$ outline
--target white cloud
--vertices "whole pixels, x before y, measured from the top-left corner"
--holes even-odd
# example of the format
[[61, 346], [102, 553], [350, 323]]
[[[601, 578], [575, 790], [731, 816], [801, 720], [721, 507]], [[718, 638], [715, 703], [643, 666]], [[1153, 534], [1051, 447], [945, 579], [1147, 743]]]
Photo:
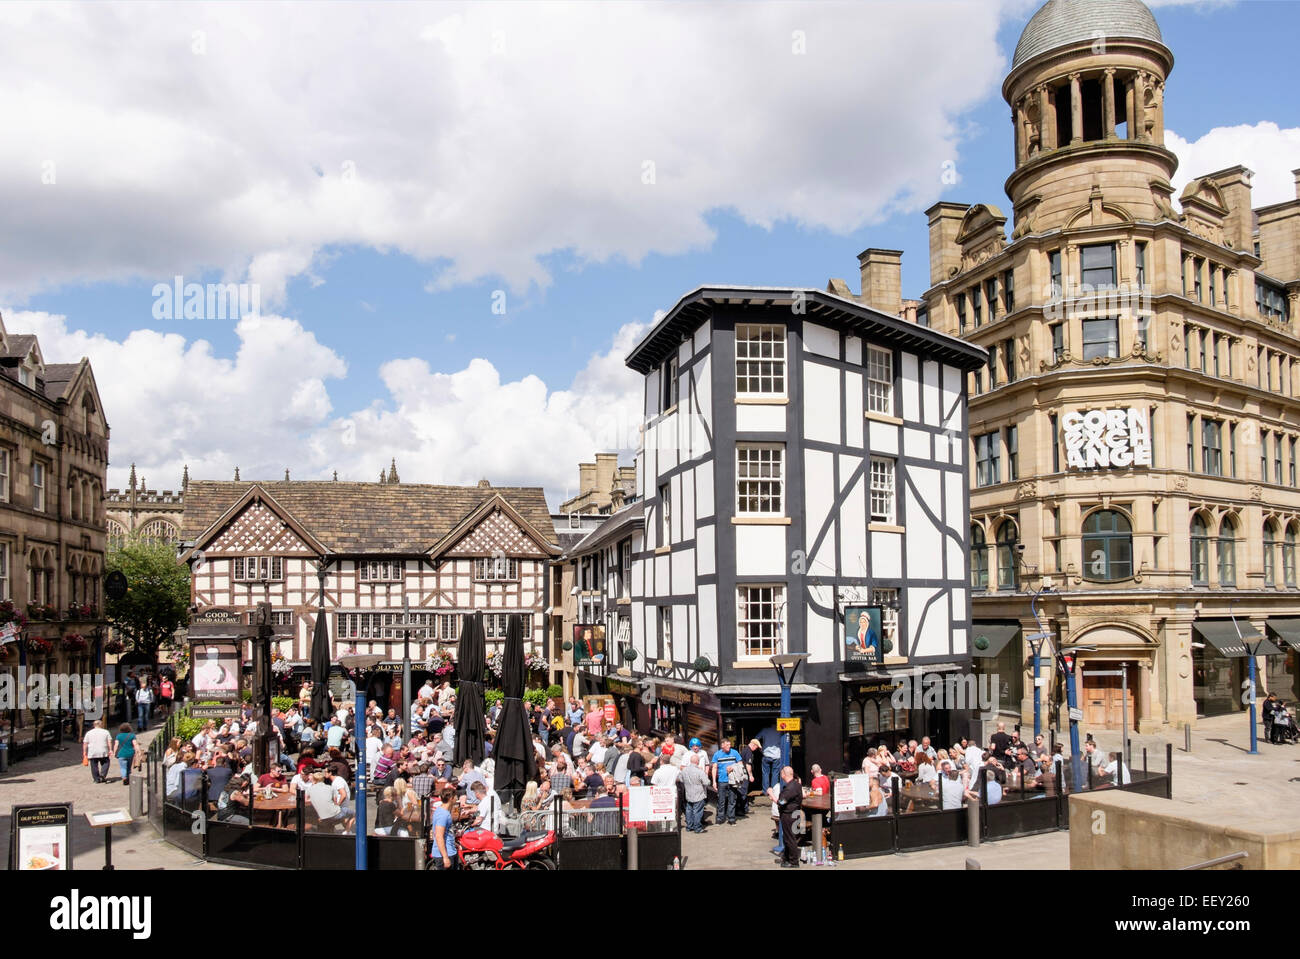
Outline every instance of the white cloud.
[[[588, 261], [687, 251], [712, 241], [706, 212], [724, 207], [759, 225], [784, 220], [845, 232], [897, 210], [917, 211], [939, 195], [943, 162], [958, 160], [960, 112], [996, 91], [1005, 63], [995, 41], [1001, 6], [951, 2], [926, 3], [753, 5], [656, 3], [330, 4], [309, 11], [298, 4], [0, 5], [0, 81], [9, 94], [0, 151], [0, 205], [7, 213], [0, 244], [0, 294], [11, 300], [60, 284], [141, 277], [151, 282], [208, 268], [263, 284], [263, 304], [275, 308], [292, 276], [322, 277], [322, 258], [344, 245], [403, 251], [436, 266], [435, 289], [498, 273], [516, 290], [549, 279], [539, 257], [562, 250]], [[954, 57], [917, 58], [935, 48], [962, 51]], [[654, 164], [653, 186], [644, 182], [646, 160]]]
[[238, 465], [243, 478], [281, 478], [286, 467], [298, 478], [329, 478], [337, 468], [340, 478], [370, 481], [395, 458], [404, 481], [469, 484], [486, 477], [495, 485], [544, 485], [556, 504], [576, 479], [577, 464], [599, 450], [632, 451], [636, 446], [641, 407], [641, 376], [625, 368], [624, 358], [648, 327], [633, 323], [620, 328], [607, 351], [593, 355], [567, 389], [552, 389], [535, 375], [504, 383], [492, 363], [478, 358], [451, 375], [432, 371], [424, 359], [389, 360], [380, 371], [389, 396], [343, 416], [334, 414], [326, 383], [347, 375], [344, 361], [295, 320], [273, 315], [245, 318], [235, 327], [241, 344], [233, 358], [216, 356], [208, 342], [139, 329], [121, 341], [69, 327], [67, 317], [32, 311], [4, 311], [9, 331], [36, 333], [49, 362], [89, 356], [111, 425], [109, 485], [122, 486], [133, 462], [155, 488], [175, 488], [185, 464], [193, 478], [230, 478]]
[[1172, 182], [1177, 196], [1191, 179], [1237, 165], [1242, 165], [1253, 171], [1251, 203], [1256, 208], [1296, 198], [1293, 170], [1300, 167], [1300, 127], [1280, 128], [1276, 123], [1265, 121], [1254, 124], [1213, 128], [1195, 141], [1189, 142], [1170, 129], [1166, 131], [1165, 145], [1179, 157], [1179, 167]]

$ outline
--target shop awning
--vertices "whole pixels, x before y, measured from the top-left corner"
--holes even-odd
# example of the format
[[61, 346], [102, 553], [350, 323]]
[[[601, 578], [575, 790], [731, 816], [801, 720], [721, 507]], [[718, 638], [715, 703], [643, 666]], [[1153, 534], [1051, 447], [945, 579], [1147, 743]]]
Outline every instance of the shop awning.
[[1264, 638], [1252, 639], [1256, 634], [1248, 622], [1241, 630], [1241, 637], [1238, 633], [1238, 625], [1231, 620], [1198, 620], [1193, 623], [1193, 631], [1195, 635], [1218, 651], [1220, 655], [1229, 658], [1249, 657], [1248, 644], [1252, 651], [1258, 642], [1258, 649], [1255, 655], [1264, 656], [1281, 655], [1281, 650]]
[[[996, 658], [1020, 632], [1021, 628], [1020, 624], [974, 622], [972, 626], [972, 635], [971, 656], [977, 658]], [[983, 649], [979, 648], [981, 638], [987, 639], [987, 647]]]
[[1283, 645], [1300, 651], [1300, 618], [1270, 617], [1266, 621], [1266, 631]]

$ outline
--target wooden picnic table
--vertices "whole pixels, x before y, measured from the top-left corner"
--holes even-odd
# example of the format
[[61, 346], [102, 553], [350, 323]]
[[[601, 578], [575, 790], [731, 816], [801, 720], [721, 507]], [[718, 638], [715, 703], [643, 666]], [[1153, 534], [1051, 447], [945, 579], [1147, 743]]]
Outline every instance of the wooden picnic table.
[[[284, 823], [285, 813], [291, 810], [295, 810], [297, 805], [295, 791], [291, 789], [285, 793], [278, 793], [271, 799], [265, 798], [259, 789], [254, 797], [253, 807], [254, 815], [266, 814], [268, 819], [274, 819], [273, 825], [277, 828], [285, 828]], [[231, 794], [231, 801], [246, 808], [248, 807], [247, 792], [236, 792]]]

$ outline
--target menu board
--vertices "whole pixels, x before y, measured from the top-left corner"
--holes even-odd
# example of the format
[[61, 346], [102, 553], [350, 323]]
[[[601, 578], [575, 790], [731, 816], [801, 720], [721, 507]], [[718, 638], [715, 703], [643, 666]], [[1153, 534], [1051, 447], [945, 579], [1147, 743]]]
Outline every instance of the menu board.
[[632, 823], [663, 821], [674, 821], [676, 814], [676, 786], [635, 786], [628, 789], [627, 821]]
[[870, 806], [870, 775], [858, 773], [835, 779], [833, 795], [834, 809], [837, 814], [846, 813], [850, 814], [859, 809], [864, 809]]
[[48, 804], [11, 807], [10, 869], [18, 871], [67, 871], [73, 868], [70, 836], [73, 807], [71, 803]]

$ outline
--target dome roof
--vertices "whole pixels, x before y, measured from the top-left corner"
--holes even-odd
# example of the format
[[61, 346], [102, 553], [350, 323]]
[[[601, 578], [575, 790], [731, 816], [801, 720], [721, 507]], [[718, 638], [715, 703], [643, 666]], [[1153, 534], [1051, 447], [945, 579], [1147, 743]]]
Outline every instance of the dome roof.
[[1141, 0], [1049, 0], [1031, 19], [1022, 33], [1013, 56], [1012, 69], [1047, 51], [1082, 41], [1091, 41], [1101, 36], [1139, 38], [1163, 44], [1161, 32], [1151, 11]]

